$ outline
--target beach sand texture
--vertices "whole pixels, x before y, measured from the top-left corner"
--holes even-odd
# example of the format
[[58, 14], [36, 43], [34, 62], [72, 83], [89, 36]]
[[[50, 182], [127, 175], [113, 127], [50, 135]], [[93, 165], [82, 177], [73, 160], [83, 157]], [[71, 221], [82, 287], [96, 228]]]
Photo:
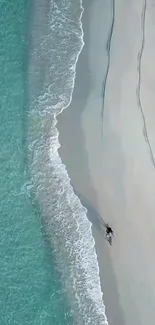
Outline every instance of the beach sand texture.
[[[84, 0], [83, 24], [85, 45], [77, 63], [77, 71], [72, 103], [58, 118], [58, 128], [60, 132], [60, 154], [67, 168], [73, 186], [81, 198], [82, 202], [88, 209], [88, 216], [92, 222], [100, 270], [100, 277], [109, 325], [143, 325], [155, 323], [155, 192], [155, 111], [154, 107], [155, 99], [155, 66], [154, 62], [155, 52], [155, 1], [118, 0], [114, 2], [98, 0], [91, 2]], [[105, 240], [104, 233], [100, 228], [99, 217], [111, 225], [115, 233], [112, 248]]]

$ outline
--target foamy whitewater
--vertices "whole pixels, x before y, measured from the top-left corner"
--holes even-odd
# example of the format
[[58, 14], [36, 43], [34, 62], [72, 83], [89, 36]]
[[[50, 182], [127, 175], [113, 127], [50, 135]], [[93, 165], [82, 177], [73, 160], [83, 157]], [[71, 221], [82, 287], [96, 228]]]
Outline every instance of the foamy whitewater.
[[91, 223], [87, 220], [86, 209], [81, 205], [80, 201], [73, 191], [67, 171], [58, 154], [58, 149], [60, 146], [58, 139], [59, 134], [56, 125], [57, 121], [55, 117], [63, 111], [71, 102], [74, 85], [76, 64], [80, 53], [84, 45], [81, 19], [83, 10], [81, 2], [77, 0], [71, 3], [67, 0], [64, 1], [50, 2], [45, 3], [36, 1], [33, 5], [32, 32], [32, 37], [30, 51], [29, 73], [30, 95], [30, 108], [28, 121], [29, 165], [34, 190], [35, 200], [38, 205], [51, 243], [51, 247], [54, 248], [55, 256], [62, 278], [64, 289], [67, 295], [75, 325], [97, 324], [99, 325], [107, 323], [100, 284], [98, 263], [94, 245], [94, 241], [91, 230]]

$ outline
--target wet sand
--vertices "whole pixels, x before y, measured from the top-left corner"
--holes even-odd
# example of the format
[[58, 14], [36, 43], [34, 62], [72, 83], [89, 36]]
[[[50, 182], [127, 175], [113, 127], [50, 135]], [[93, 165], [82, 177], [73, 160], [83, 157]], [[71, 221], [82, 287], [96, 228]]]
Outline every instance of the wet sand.
[[[85, 9], [83, 16], [83, 24], [85, 45], [78, 60], [75, 87], [71, 105], [58, 117], [58, 125], [61, 147], [59, 151], [63, 161], [67, 167], [68, 172], [76, 192], [88, 210], [88, 217], [93, 225], [92, 229], [96, 244], [96, 248], [100, 270], [100, 277], [107, 317], [110, 325], [143, 325], [147, 323], [153, 324], [155, 317], [155, 262], [153, 249], [155, 245], [155, 220], [154, 216], [155, 206], [155, 166], [154, 162], [155, 134], [153, 129], [155, 124], [155, 115], [153, 108], [155, 78], [152, 70], [154, 49], [152, 44], [153, 40], [153, 8], [149, 2], [146, 8], [144, 1], [127, 1], [123, 0], [115, 3], [115, 11], [112, 11], [111, 4], [107, 1], [97, 0], [91, 3], [85, 0], [83, 4]], [[104, 226], [101, 230], [101, 221], [111, 223], [115, 233], [112, 247], [105, 241]], [[112, 38], [107, 42], [108, 37], [112, 34]]]

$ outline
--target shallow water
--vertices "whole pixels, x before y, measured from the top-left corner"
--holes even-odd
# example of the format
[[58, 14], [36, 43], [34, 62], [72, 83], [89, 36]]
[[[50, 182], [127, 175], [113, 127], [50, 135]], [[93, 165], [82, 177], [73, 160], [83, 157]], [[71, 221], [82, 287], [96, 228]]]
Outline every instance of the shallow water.
[[25, 57], [26, 41], [25, 37], [27, 24], [28, 6], [24, 0], [20, 1], [16, 0], [12, 5], [5, 1], [1, 2], [0, 8], [1, 22], [1, 36], [0, 58], [1, 71], [0, 82], [0, 176], [0, 271], [0, 324], [70, 324], [69, 314], [63, 293], [59, 275], [55, 267], [55, 261], [44, 234], [37, 209], [32, 205], [31, 200], [28, 196], [28, 177], [24, 163], [25, 152], [24, 143], [24, 128], [25, 104], [24, 82], [26, 62], [24, 65], [23, 58]]
[[58, 155], [58, 132], [56, 128], [56, 115], [69, 105], [74, 85], [76, 63], [83, 44], [83, 35], [81, 23], [82, 6], [79, 0], [71, 4], [68, 0], [55, 3], [51, 1], [33, 1], [28, 6], [24, 0], [17, 1], [12, 7], [2, 3], [0, 12], [5, 14], [2, 24], [3, 41], [1, 45], [1, 52], [3, 72], [0, 79], [1, 102], [2, 109], [0, 110], [1, 144], [0, 158], [1, 162], [0, 180], [2, 185], [0, 191], [1, 203], [0, 207], [1, 211], [0, 231], [1, 235], [1, 291], [0, 301], [2, 306], [0, 316], [0, 323], [5, 324], [73, 324], [77, 325], [106, 324], [98, 273], [98, 267], [93, 238], [91, 232], [91, 223], [87, 220], [86, 211], [73, 191], [67, 172]]

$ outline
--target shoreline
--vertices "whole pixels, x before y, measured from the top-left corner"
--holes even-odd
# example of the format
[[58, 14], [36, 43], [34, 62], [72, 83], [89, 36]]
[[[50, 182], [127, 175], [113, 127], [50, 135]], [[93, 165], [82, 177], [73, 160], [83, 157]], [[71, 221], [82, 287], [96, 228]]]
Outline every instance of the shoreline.
[[[152, 40], [154, 36], [153, 29], [155, 11], [150, 3], [146, 7], [142, 0], [138, 2], [125, 2], [117, 3], [115, 10], [115, 23], [111, 48], [111, 58], [104, 102], [103, 136], [101, 140], [101, 110], [102, 106], [101, 89], [105, 74], [106, 50], [106, 29], [109, 9], [107, 4], [97, 0], [88, 8], [84, 6], [85, 11], [90, 9], [89, 16], [84, 26], [85, 44], [85, 52], [87, 47], [88, 56], [86, 61], [88, 65], [88, 71], [81, 54], [77, 67], [77, 73], [73, 97], [71, 105], [61, 117], [59, 126], [61, 147], [60, 154], [71, 178], [74, 188], [78, 193], [84, 206], [91, 205], [91, 214], [88, 208], [88, 217], [92, 218], [93, 225], [92, 229], [96, 244], [96, 249], [100, 271], [100, 276], [106, 315], [110, 325], [144, 325], [148, 322], [153, 324], [155, 317], [155, 290], [154, 286], [155, 262], [152, 258], [154, 254], [155, 239], [155, 222], [154, 218], [155, 204], [154, 198], [155, 188], [154, 165], [154, 126], [155, 116], [153, 108], [155, 79], [152, 67], [153, 63], [153, 54], [155, 50]], [[112, 227], [115, 234], [112, 247], [108, 246], [103, 237], [95, 227], [95, 223], [99, 214], [103, 222], [108, 222]], [[84, 83], [83, 77], [87, 74], [91, 83]], [[85, 89], [86, 95], [81, 99], [81, 90], [83, 94]], [[81, 116], [77, 120], [78, 112]], [[145, 45], [143, 43], [145, 32]], [[87, 24], [89, 24], [88, 31], [87, 35]], [[146, 14], [146, 21], [143, 20]]]
[[[88, 6], [86, 0], [83, 3], [84, 12], [82, 17], [82, 21], [84, 34], [84, 40], [85, 44], [79, 56], [76, 68], [76, 76], [74, 89], [71, 103], [57, 118], [58, 121], [57, 126], [59, 133], [59, 141], [61, 145], [59, 149], [59, 154], [66, 167], [74, 189], [75, 194], [80, 198], [82, 205], [86, 207], [88, 211], [87, 216], [92, 224], [92, 233], [95, 240], [95, 245], [99, 267], [101, 287], [103, 294], [103, 301], [105, 305], [105, 312], [110, 325], [124, 325], [123, 313], [119, 304], [119, 297], [114, 273], [107, 243], [103, 235], [97, 230], [98, 226], [98, 214], [97, 207], [98, 205], [96, 193], [93, 186], [89, 169], [89, 165], [86, 148], [84, 144], [85, 140], [85, 135], [82, 126], [82, 114], [87, 103], [87, 100], [93, 87], [93, 82], [88, 63], [89, 52], [90, 32], [90, 13], [92, 2]], [[96, 3], [99, 5], [100, 1]]]

